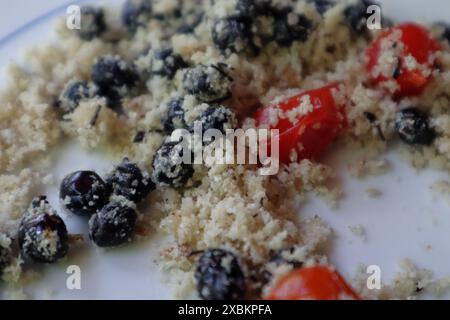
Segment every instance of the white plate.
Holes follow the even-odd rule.
[[[387,282],[398,269],[398,263],[405,258],[410,258],[419,266],[431,269],[436,277],[450,276],[450,259],[446,259],[450,237],[450,205],[446,199],[433,197],[429,190],[430,185],[438,179],[449,178],[447,173],[428,170],[418,173],[396,158],[395,154],[388,155],[395,168],[390,174],[361,181],[350,178],[347,167],[349,155],[341,151],[331,153],[326,161],[337,170],[339,183],[343,186],[346,196],[340,203],[338,210],[332,210],[317,198],[301,208],[301,216],[321,215],[335,230],[336,236],[330,249],[330,259],[346,277],[353,275],[359,263],[381,266],[383,281]],[[70,255],[69,259],[57,265],[42,268],[43,277],[27,289],[33,298],[72,299],[163,299],[171,297],[169,289],[161,283],[161,274],[153,261],[157,257],[159,245],[165,240],[158,236],[147,241],[116,250],[103,251],[94,249],[90,246]],[[42,0],[38,1],[16,0],[1,3],[0,36],[0,65],[4,66],[12,60],[17,60],[17,53],[28,46],[52,37],[52,22],[57,15],[64,15],[66,5],[61,5],[60,0]],[[446,13],[450,11],[450,3],[445,0],[411,0],[406,4],[404,0],[382,1],[385,15],[401,20],[430,21],[446,19]],[[87,154],[73,144],[55,152],[57,159],[53,172],[58,180],[71,171],[82,169],[95,169],[102,172],[111,165],[98,154]],[[80,265],[82,272],[82,289],[71,291],[66,288],[66,268],[73,264]],[[64,217],[71,232],[86,232],[85,223],[79,219]],[[367,241],[363,242],[352,234],[348,226],[363,225],[367,232]],[[379,199],[371,199],[364,194],[367,188],[383,189],[383,196]],[[57,207],[57,189],[47,190],[51,203]],[[103,2],[120,4],[120,0]],[[88,1],[98,3],[102,1]]]

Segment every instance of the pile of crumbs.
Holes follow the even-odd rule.
[[[263,105],[276,105],[300,93],[336,82],[345,83],[344,111],[348,124],[339,137],[350,148],[368,150],[363,160],[351,165],[351,174],[358,178],[384,174],[392,168],[382,156],[390,142],[396,141],[396,119],[398,112],[414,104],[428,113],[438,136],[429,146],[421,147],[402,146],[402,155],[417,168],[430,167],[448,170],[450,161],[450,50],[442,52],[440,70],[420,96],[400,101],[382,92],[399,89],[390,85],[376,89],[366,84],[364,50],[379,32],[362,29],[367,1],[343,0],[336,3],[296,0],[250,1],[251,6],[240,0],[191,1],[141,0],[126,2],[121,12],[108,8],[82,11],[95,17],[87,27],[78,31],[68,30],[62,20],[58,25],[58,42],[36,47],[27,52],[26,66],[15,65],[10,68],[8,85],[1,91],[0,126],[0,232],[14,239],[22,217],[34,197],[39,196],[39,181],[50,179],[46,172],[35,172],[28,168],[55,147],[70,139],[78,141],[87,151],[101,150],[117,163],[126,156],[157,179],[158,187],[152,193],[138,218],[138,229],[165,232],[173,238],[174,243],[161,250],[159,262],[164,272],[168,272],[177,297],[190,296],[196,287],[195,272],[198,254],[213,248],[225,249],[238,256],[248,283],[247,297],[259,297],[266,289],[265,274],[273,256],[286,250],[295,252],[293,259],[304,265],[328,264],[323,248],[330,240],[333,230],[319,217],[307,220],[299,219],[295,213],[309,196],[319,196],[333,208],[344,194],[342,189],[328,187],[335,174],[330,167],[308,160],[282,166],[276,176],[260,176],[255,166],[214,164],[175,168],[181,176],[176,179],[153,171],[169,169],[154,165],[163,152],[171,150],[166,140],[174,129],[191,126],[194,120],[211,121],[211,114],[220,109],[220,124],[251,123],[245,120]],[[405,272],[375,298],[411,298],[427,287],[446,287],[428,279],[428,273],[405,263]],[[275,113],[270,123],[274,127],[281,118],[295,125],[299,117],[309,116],[314,110],[310,96],[304,95],[297,108],[284,113]],[[403,49],[392,44],[400,40],[394,32],[382,46],[389,47],[381,59],[388,62],[375,68],[379,76],[395,73],[395,55]],[[4,269],[3,278],[17,290],[22,263],[19,257]],[[273,281],[290,270],[284,265],[272,271]],[[357,237],[365,238],[364,227],[356,226],[349,228]],[[411,56],[406,60],[409,71],[418,68],[417,62]],[[448,192],[448,183],[442,183],[432,188]],[[380,190],[368,189],[367,195],[379,198]],[[370,298],[372,294],[357,286],[361,297]]]

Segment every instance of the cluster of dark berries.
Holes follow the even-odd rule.
[[[195,28],[202,21],[204,14],[203,9],[202,11],[203,0],[188,0],[190,1],[177,0],[175,6],[164,12],[158,12],[154,7],[153,0],[127,0],[123,6],[121,16],[123,24],[131,34],[135,33],[138,28],[146,26],[150,20],[154,19],[160,22],[171,22],[170,27],[176,26],[173,32],[184,33],[189,33],[193,32]]]
[[[73,112],[81,103],[97,97],[101,97],[106,99],[106,104],[109,108],[116,109],[120,107],[121,99],[138,87],[140,79],[134,66],[128,63],[118,56],[106,55],[96,59],[91,69],[91,82],[77,80],[73,80],[68,83],[60,95],[58,105],[64,114]]]
[[[65,209],[74,214],[90,218],[89,227],[90,238],[100,247],[111,247],[126,243],[133,237],[138,214],[135,209],[135,204],[141,202],[155,187],[151,181],[136,164],[126,158],[103,180],[97,173],[90,171],[77,171],[65,177],[60,186],[60,198]]]
[[[156,153],[153,162],[153,173],[152,177],[153,181],[157,186],[179,188],[184,187],[194,174],[194,169],[193,165],[194,159],[194,154],[192,151],[192,145],[184,139],[177,141],[172,141],[169,137],[159,149]],[[227,129],[234,129],[237,125],[237,118],[232,110],[220,105],[209,105],[203,112],[198,119],[188,126],[185,120],[185,113],[183,107],[184,98],[174,98],[167,103],[167,109],[165,114],[161,119],[165,132],[169,135],[176,129],[186,129],[195,134],[198,133],[203,137],[204,133],[210,129],[215,129],[224,134]],[[208,142],[202,141],[206,144]]]
[[[283,5],[267,0],[238,0],[230,14],[227,17],[217,16],[212,23],[211,34],[213,41],[218,49],[224,54],[237,53],[244,53],[257,54],[263,46],[271,42],[275,42],[282,47],[289,47],[295,42],[303,42],[309,39],[309,37],[316,25],[314,21],[308,18],[303,14],[295,12],[294,8],[289,5]],[[215,6],[221,6],[228,0],[213,0]],[[320,10],[325,10],[325,6],[321,3]]]

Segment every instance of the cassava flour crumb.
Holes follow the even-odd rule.
[[[299,143],[289,156],[292,164],[281,164],[279,172],[272,176],[260,176],[257,165],[225,165],[207,161],[203,164],[187,165],[173,164],[179,142],[169,141],[169,137],[176,128],[192,131],[194,122],[222,131],[240,124],[247,129],[261,126],[250,116],[263,105],[270,107],[266,117],[271,128],[287,123],[291,126],[303,125],[302,119],[312,117],[317,107],[317,99],[309,94],[303,95],[292,109],[275,108],[303,93],[335,83],[331,98],[340,108],[338,120],[345,123],[337,135],[344,146],[364,155],[349,165],[350,175],[360,178],[388,173],[392,166],[383,156],[389,146],[399,142],[397,138],[412,139],[408,130],[399,131],[398,114],[413,106],[430,117],[420,128],[431,126],[436,138],[425,147],[402,145],[400,153],[416,168],[431,167],[450,170],[450,54],[444,49],[439,57],[439,70],[433,70],[410,55],[404,60],[407,71],[418,70],[428,76],[431,82],[420,96],[398,100],[394,95],[399,88],[395,81],[386,81],[378,87],[369,85],[365,49],[380,32],[366,30],[366,1],[344,0],[324,6],[320,1],[287,0],[257,1],[246,7],[241,0],[170,0],[125,1],[122,11],[104,8],[101,24],[76,31],[67,29],[63,21],[58,24],[58,41],[48,45],[35,47],[28,52],[25,64],[10,67],[9,82],[0,96],[0,232],[14,237],[23,214],[37,192],[38,181],[48,184],[52,181],[46,172],[41,175],[29,169],[55,146],[69,139],[75,140],[88,151],[101,150],[117,160],[126,156],[150,173],[156,188],[139,209],[144,213],[138,217],[139,238],[155,230],[169,234],[173,242],[161,250],[158,262],[178,297],[195,296],[195,272],[199,254],[212,249],[225,249],[238,257],[248,283],[248,297],[258,298],[278,277],[293,269],[285,266],[268,267],[275,255],[287,252],[283,257],[308,266],[329,264],[323,250],[334,233],[319,216],[300,220],[295,212],[311,196],[319,196],[334,208],[345,191],[331,186],[335,175],[331,167],[300,158],[299,151],[306,146]],[[398,56],[404,51],[399,30],[382,41],[383,52],[370,76],[398,76]],[[406,262],[403,277],[374,298],[408,298],[413,296],[419,281],[421,289],[427,287],[425,273]],[[17,282],[21,261],[16,259],[3,273],[10,282]],[[351,232],[362,239],[367,237],[363,226],[351,226]],[[381,196],[382,190],[370,189],[366,193],[373,198]],[[362,287],[358,287],[363,297],[371,297]],[[273,276],[270,282],[264,278],[269,271]],[[299,136],[307,129],[299,127]],[[319,123],[313,130],[324,129]]]

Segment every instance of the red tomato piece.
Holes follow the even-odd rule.
[[[359,300],[358,296],[350,286],[346,282],[339,273],[328,267],[322,266],[316,266],[314,267],[302,268],[294,270],[280,278],[266,298],[269,300],[342,300],[344,299]]]
[[[338,85],[334,84],[318,89],[309,91],[290,98],[274,106],[265,107],[258,110],[254,115],[257,125],[279,130],[279,154],[281,162],[287,164],[292,163],[291,154],[294,150],[297,154],[296,160],[300,161],[304,159],[317,159],[330,145],[341,131],[345,123],[345,118],[342,113],[340,108],[336,103],[333,94],[333,90],[338,90]],[[285,115],[291,111],[301,106],[303,99],[308,96],[313,109],[305,115],[299,115],[294,123],[287,117],[278,117],[278,122],[274,125],[271,124],[271,119],[278,111]]]
[[[394,81],[398,87],[393,93],[395,98],[401,98],[420,95],[426,86],[430,81],[432,76],[430,72],[425,72],[424,70],[434,71],[437,67],[437,60],[436,53],[442,49],[441,44],[430,35],[426,28],[414,23],[403,23],[380,34],[370,45],[366,51],[367,60],[366,69],[369,74],[370,83],[377,86],[387,85],[386,81]],[[393,55],[397,60],[398,65],[392,70],[392,74],[388,75],[379,72],[373,73],[384,64],[389,62],[383,62],[383,50],[388,50],[392,50]],[[411,57],[419,67],[415,68],[411,68]],[[396,36],[399,30],[401,34],[397,40]],[[384,47],[391,45],[388,41],[393,43],[388,49]]]

